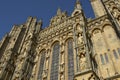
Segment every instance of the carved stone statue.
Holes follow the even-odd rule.
[[[60,73],[63,73],[64,71],[64,64],[63,62],[60,66]]]
[[[32,75],[34,76],[36,72],[37,64],[35,62],[35,66],[34,64]]]
[[[64,74],[62,73],[60,77],[60,80],[64,80]]]
[[[49,58],[49,51],[50,51],[49,49],[46,53],[46,58]]]
[[[120,26],[120,16],[118,16],[117,21]]]
[[[38,56],[37,54],[35,60],[34,58],[34,62],[35,64],[38,60]]]
[[[42,73],[43,78],[46,78],[47,76],[47,71],[49,70],[43,70],[43,75]]]
[[[78,37],[78,44],[79,46],[82,42],[83,44],[83,39],[82,41],[83,38],[79,32]]]
[[[112,12],[114,17],[117,18],[118,18],[118,17],[120,14],[119,10],[116,8],[114,8]]]
[[[85,56],[86,55],[82,54],[81,53],[79,62],[80,66],[80,70],[82,70],[86,69],[87,65],[87,61]]]
[[[48,58],[46,58],[45,68],[47,71],[49,64],[48,66],[49,62],[48,64],[49,61]]]
[[[19,62],[17,65],[17,71],[20,71],[22,67],[23,61],[24,60],[20,61]]]
[[[63,53],[64,49],[64,44],[62,42],[61,46],[61,50]]]
[[[64,62],[64,53],[61,53],[61,64],[65,63]]]

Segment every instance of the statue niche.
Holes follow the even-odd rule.
[[[49,48],[46,53],[46,57],[45,66],[45,70],[48,70],[49,66],[49,50],[50,52]]]
[[[83,38],[82,33],[79,33],[78,36],[77,44],[79,45],[83,44]]]
[[[81,71],[86,69],[87,67],[87,60],[85,56],[85,54],[80,54],[79,59],[79,66]]]
[[[64,73],[61,73],[60,76],[60,80],[64,80]]]

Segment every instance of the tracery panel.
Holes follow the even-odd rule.
[[[42,80],[42,75],[44,67],[43,69],[44,65],[45,57],[45,50],[41,52],[41,56],[39,69],[38,76],[38,80]]]
[[[58,42],[54,44],[52,54],[52,63],[51,67],[50,80],[58,80],[58,74],[59,64],[59,60],[60,46]]]
[[[68,80],[73,80],[74,76],[74,60],[73,47],[73,43],[72,39],[71,39],[67,41],[67,45],[68,59]]]

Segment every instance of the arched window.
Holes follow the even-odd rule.
[[[120,57],[120,48],[117,48],[119,55]]]
[[[105,58],[107,64],[109,61],[107,53],[105,53]]]
[[[100,54],[100,57],[102,64],[105,64],[104,58],[102,54]]]
[[[73,80],[74,76],[74,60],[73,47],[73,43],[72,39],[71,39],[67,41],[67,46],[68,60],[68,80]]]
[[[116,59],[118,59],[118,56],[116,51],[114,50],[113,49],[113,54]]]
[[[45,58],[45,50],[44,50],[39,54],[41,54],[40,63],[38,75],[38,80],[42,80],[42,76],[44,64]]]
[[[59,42],[58,42],[54,44],[52,54],[52,62],[51,67],[50,80],[58,80],[58,75],[59,63],[59,59],[60,47]]]

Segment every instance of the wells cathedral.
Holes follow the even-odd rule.
[[[14,25],[12,29],[9,33],[4,36],[0,42],[0,80],[120,80],[120,0],[90,0],[93,10],[94,10],[95,18],[93,19],[86,18],[85,14],[84,13],[79,0],[76,0],[75,7],[73,11],[69,17],[69,14],[68,16],[66,11],[62,12],[59,8],[57,11],[56,15],[51,18],[50,20],[50,24],[44,29],[42,29],[42,20],[36,21],[38,20],[34,17],[28,17],[27,21],[23,24],[19,25]]]

